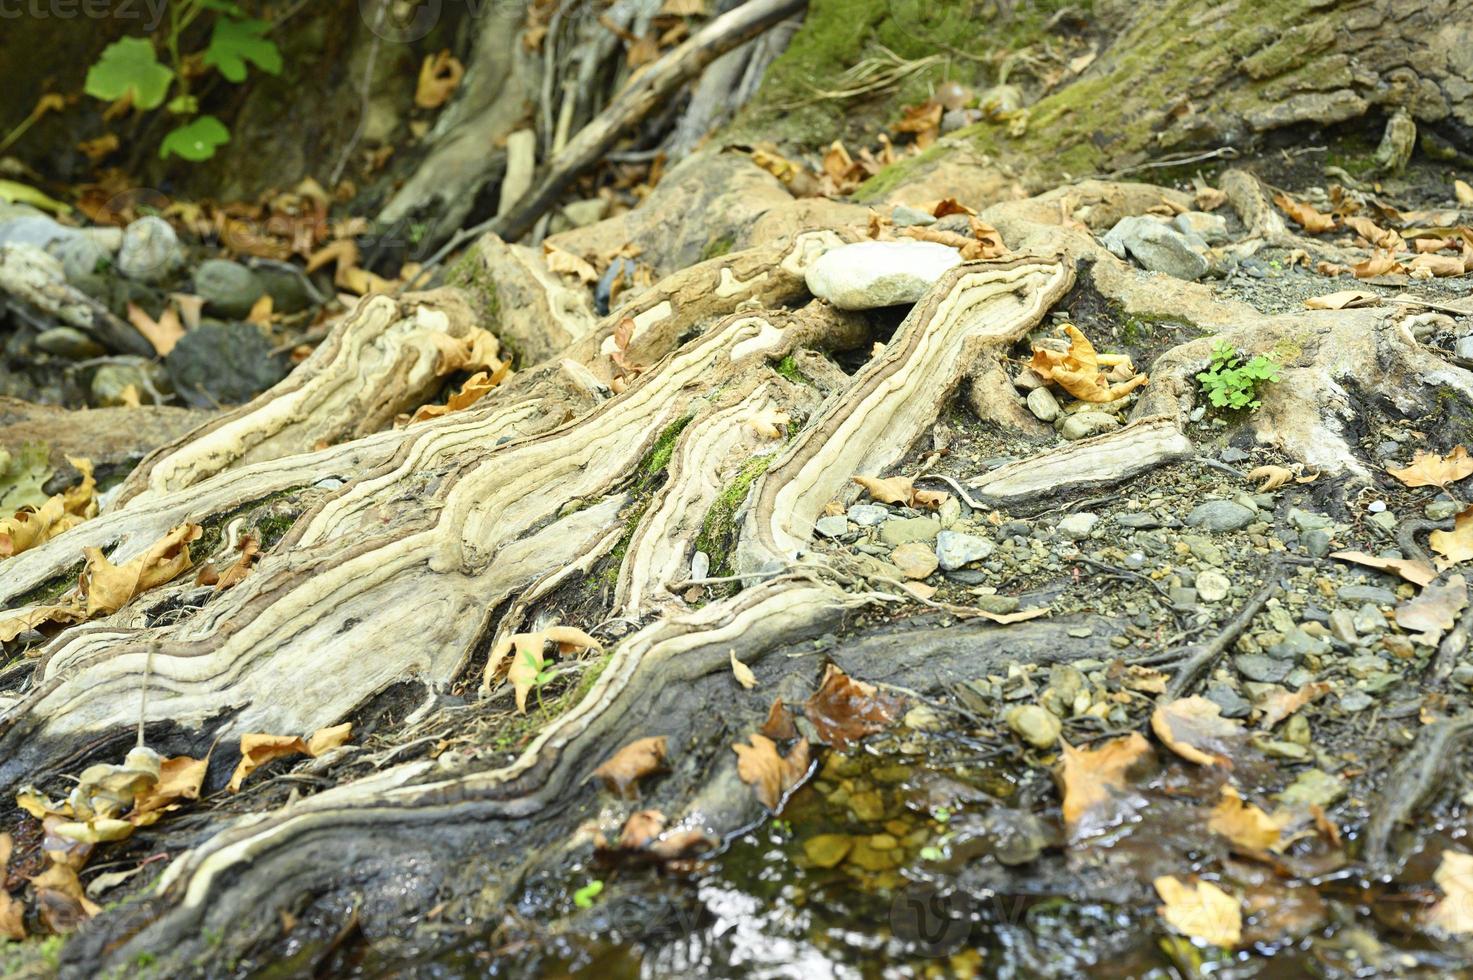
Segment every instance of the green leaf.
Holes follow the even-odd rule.
[[[190,161],[199,162],[213,157],[218,147],[230,141],[229,131],[220,120],[210,115],[204,115],[183,126],[177,128],[165,136],[160,148],[160,157],[165,159],[172,154]]]
[[[574,903],[578,908],[587,909],[592,907],[594,899],[601,893],[605,884],[600,880],[594,879],[575,891],[573,897]]]
[[[59,214],[64,214],[71,210],[70,206],[53,198],[41,191],[26,184],[6,179],[0,179],[0,200],[12,203],[22,203]]]
[[[199,108],[197,96],[189,95],[180,95],[169,101],[166,107],[171,114],[188,116],[197,113]]]
[[[86,94],[107,101],[114,101],[131,94],[134,107],[151,110],[162,104],[174,77],[174,70],[158,62],[153,46],[148,39],[139,37],[125,37],[109,45],[88,72],[84,87]]]
[[[241,20],[222,18],[215,23],[210,43],[203,55],[203,64],[214,67],[229,81],[238,83],[244,81],[247,75],[247,61],[270,75],[280,74],[283,64],[281,54],[275,43],[262,35],[271,26],[266,21],[251,19]]]

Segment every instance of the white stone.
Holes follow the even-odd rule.
[[[863,242],[844,245],[826,252],[806,271],[806,282],[811,293],[841,309],[858,310],[916,303],[945,272],[962,262],[960,254],[955,248],[932,242]]]

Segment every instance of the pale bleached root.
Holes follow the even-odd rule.
[[[1060,256],[1021,256],[1004,261],[967,263],[948,272],[910,312],[886,348],[857,373],[847,391],[827,401],[823,410],[756,483],[745,519],[737,564],[742,571],[760,571],[792,561],[806,546],[817,518],[829,501],[853,495],[852,477],[877,475],[901,458],[920,435],[932,425],[961,382],[969,364],[968,345],[990,345],[999,353],[1036,325],[1073,282],[1073,264]]]
[[[435,395],[448,372],[443,347],[469,338],[480,328],[472,309],[456,291],[444,290],[396,299],[381,295],[364,298],[338,322],[323,343],[283,381],[240,407],[220,415],[188,435],[153,452],[128,476],[113,504],[118,507],[127,505],[139,496],[188,488],[223,471],[284,457],[369,435],[389,426],[399,414],[412,411]]]

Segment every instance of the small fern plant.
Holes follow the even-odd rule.
[[[1203,392],[1214,407],[1232,410],[1256,410],[1261,404],[1258,394],[1259,384],[1279,382],[1279,363],[1271,357],[1259,354],[1245,362],[1243,352],[1223,341],[1218,341],[1214,348],[1210,367],[1196,375]]]
[[[83,89],[88,95],[111,102],[127,99],[134,109],[151,110],[161,107],[182,121],[163,138],[159,151],[161,159],[174,155],[189,161],[207,160],[231,138],[227,127],[214,115],[200,114],[198,98],[190,93],[191,74],[198,74],[195,62],[206,71],[213,69],[229,82],[240,84],[246,79],[250,66],[271,75],[281,73],[282,57],[277,45],[266,36],[270,23],[252,18],[233,0],[172,0],[168,3],[169,21],[160,39],[168,62],[160,61],[154,40],[148,37],[124,37],[110,44],[89,69]],[[214,15],[210,39],[203,52],[181,53],[181,37],[201,16]]]

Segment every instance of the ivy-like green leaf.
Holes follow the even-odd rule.
[[[113,101],[131,94],[134,107],[151,110],[163,103],[174,77],[174,71],[158,61],[153,47],[149,39],[138,37],[125,37],[109,45],[88,72],[84,87],[86,94],[107,101]]]
[[[187,160],[197,162],[212,158],[218,147],[229,142],[230,134],[225,125],[214,116],[204,115],[170,132],[164,139],[160,147],[160,158],[166,158],[172,154]]]
[[[260,70],[272,75],[279,74],[282,68],[282,56],[275,43],[262,35],[270,26],[266,21],[251,19],[240,20],[224,17],[215,22],[210,43],[203,55],[204,64],[218,69],[225,78],[236,83],[244,81],[247,75],[247,62],[253,64]]]

